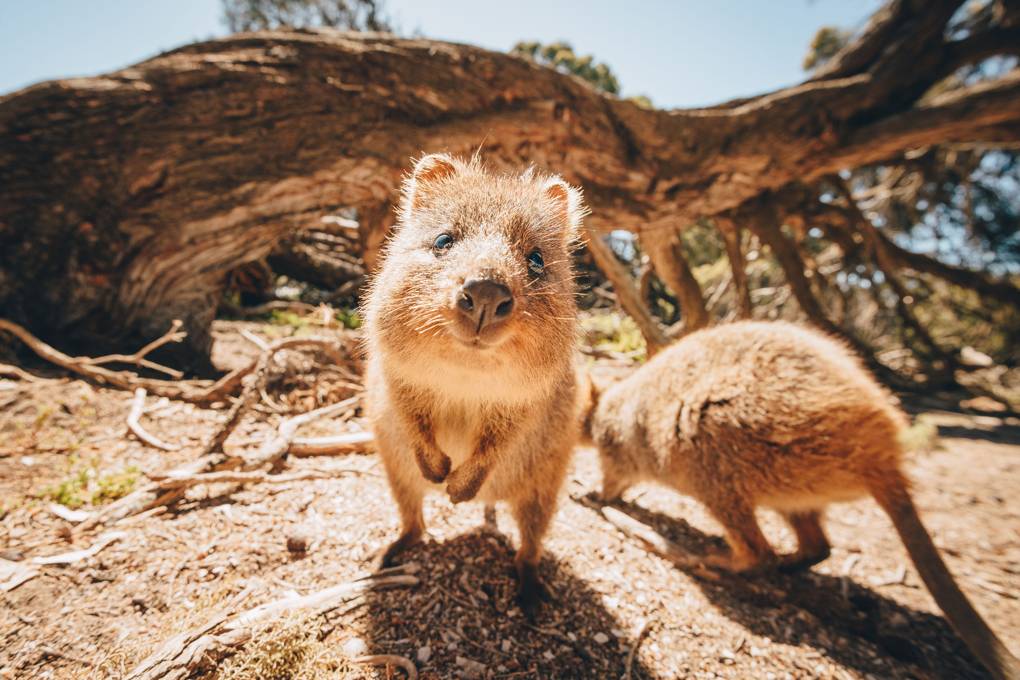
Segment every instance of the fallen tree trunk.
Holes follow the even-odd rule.
[[[211,324],[227,273],[244,263],[266,257],[283,236],[347,209],[357,214],[363,258],[370,270],[392,219],[394,192],[410,158],[430,149],[467,154],[479,148],[490,163],[505,167],[538,163],[584,186],[592,210],[591,228],[642,231],[668,222],[674,231],[696,219],[724,213],[793,181],[809,181],[842,169],[894,158],[907,149],[931,143],[1016,141],[1020,135],[1020,73],[918,102],[926,90],[951,69],[989,56],[978,35],[947,43],[943,28],[962,0],[891,1],[863,34],[810,82],[768,94],[699,110],[654,111],[598,93],[580,80],[507,54],[433,41],[320,31],[286,31],[246,34],[190,45],[106,76],[43,83],[0,98],[0,313],[58,346],[92,354],[115,352],[151,340],[178,317],[188,335],[175,365],[192,365],[208,356]]]

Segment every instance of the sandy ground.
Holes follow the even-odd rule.
[[[482,511],[479,505],[453,506],[439,494],[428,498],[426,511],[431,537],[404,558],[419,564],[419,586],[370,594],[360,606],[289,622],[264,634],[209,672],[212,677],[401,677],[400,671],[352,665],[346,657],[364,653],[397,654],[414,660],[423,678],[622,678],[628,671],[628,656],[640,638],[629,673],[632,678],[986,678],[939,613],[884,515],[870,500],[835,507],[827,514],[834,555],[808,573],[792,576],[703,578],[677,569],[618,532],[596,512],[573,500],[598,488],[598,462],[592,451],[578,450],[541,567],[556,596],[532,625],[514,605],[511,561],[516,528],[500,508],[497,533],[480,530]],[[199,625],[224,609],[244,609],[294,592],[304,594],[365,574],[373,553],[396,535],[397,517],[376,455],[291,460],[291,471],[320,470],[337,474],[332,478],[273,485],[199,487],[167,512],[118,525],[125,535],[94,556],[70,566],[43,566],[38,576],[0,596],[0,678],[118,678],[169,637]],[[145,423],[152,433],[183,448],[165,453],[140,443],[124,427],[132,395],[71,380],[34,386],[5,382],[0,400],[0,557],[26,560],[91,546],[99,532],[70,533],[71,523],[52,514],[43,491],[85,468],[96,480],[130,470],[163,471],[192,458],[223,412],[151,399]],[[917,454],[910,467],[924,519],[961,585],[1014,652],[1020,647],[1020,421],[940,412],[927,416],[939,424],[940,442],[933,451]],[[628,492],[624,509],[695,552],[717,541],[719,529],[698,504],[664,489],[643,485]],[[267,416],[255,413],[232,436],[229,447],[251,446],[266,434]],[[791,537],[778,518],[763,512],[763,527],[779,546],[792,549]],[[288,538],[307,544],[305,553],[288,550]]]

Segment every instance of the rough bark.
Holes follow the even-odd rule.
[[[797,246],[783,232],[781,219],[773,206],[767,204],[758,208],[748,221],[748,226],[770,250],[782,269],[793,294],[802,310],[811,322],[829,334],[842,336],[846,335],[831,320],[822,308],[812,290],[806,273],[807,268]]]
[[[690,332],[708,326],[709,318],[704,297],[700,285],[694,276],[683,250],[681,241],[675,230],[659,229],[647,231],[644,235],[642,242],[649,255],[653,267],[659,277],[672,291],[676,298],[680,308],[682,325],[678,334]]]
[[[746,263],[742,247],[742,230],[732,219],[721,217],[716,219],[716,224],[723,238],[732,274],[735,294],[737,314],[739,319],[750,319],[752,307],[746,269]]]
[[[661,326],[652,315],[647,306],[647,298],[631,277],[624,266],[618,260],[610,248],[602,239],[600,234],[587,231],[585,237],[587,247],[600,271],[604,273],[616,292],[618,302],[625,312],[634,320],[645,339],[648,355],[653,355],[670,343]]]
[[[795,180],[809,181],[842,168],[888,160],[911,148],[935,142],[1012,142],[1020,139],[1020,78],[1016,73],[917,104],[944,69],[999,49],[945,42],[943,26],[961,0],[893,0],[858,39],[808,83],[702,110],[653,111],[598,93],[581,81],[510,55],[440,42],[327,31],[284,31],[241,35],[187,46],[107,76],[44,83],[0,98],[0,312],[59,345],[92,351],[114,351],[155,337],[176,317],[184,321],[189,351],[204,356],[211,344],[209,328],[227,271],[267,255],[282,237],[345,208],[356,210],[363,227],[359,237],[368,269],[373,266],[391,219],[395,190],[409,158],[429,149],[467,154],[479,149],[494,166],[542,165],[585,187],[595,229],[624,228],[640,233],[668,219],[673,226],[724,213]],[[1007,36],[996,35],[990,43],[1012,52]]]
[[[310,283],[320,288],[333,291],[348,283],[364,276],[364,266],[355,255],[356,251],[349,240],[321,231],[316,230],[301,232],[284,240],[274,248],[268,259],[269,264],[275,273],[285,275],[295,280]]]

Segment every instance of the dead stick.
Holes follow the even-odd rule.
[[[225,612],[213,617],[207,624],[170,639],[143,661],[127,676],[128,680],[183,679],[189,677],[206,662],[215,661],[233,653],[251,637],[257,625],[266,623],[293,612],[310,610],[316,612],[336,606],[371,591],[419,585],[419,578],[409,574],[396,574],[387,576],[371,577],[337,585],[305,596],[292,596],[264,604],[235,615]]]
[[[146,431],[139,421],[144,411],[146,392],[144,388],[139,387],[135,391],[131,409],[128,416],[127,421],[128,428],[141,440],[151,446],[167,451],[173,451],[179,449],[179,446],[170,444],[158,438]]]
[[[298,457],[325,456],[367,452],[374,444],[374,435],[370,432],[349,432],[343,434],[319,437],[295,437],[292,441],[287,455]]]
[[[602,506],[601,511],[602,516],[626,535],[639,540],[654,552],[672,561],[680,566],[687,567],[695,566],[699,562],[678,545],[663,536],[653,528],[610,506]]]
[[[625,666],[625,672],[622,680],[631,680],[634,660],[638,649],[643,639],[648,632],[650,625],[650,620],[645,620],[635,640],[628,653]]]
[[[91,357],[72,357],[63,353],[38,339],[21,326],[5,319],[0,319],[0,330],[9,332],[17,337],[34,352],[43,359],[62,368],[97,382],[119,388],[133,390],[138,387],[142,387],[152,394],[188,401],[201,402],[206,381],[166,381],[142,378],[131,372],[125,371],[113,371],[95,363]],[[170,341],[178,341],[185,336],[180,332],[170,332],[158,340],[171,336]]]
[[[216,472],[184,476],[170,474],[164,477],[152,476],[154,480],[159,482],[161,487],[167,489],[175,489],[195,486],[204,484],[231,483],[249,484],[254,483],[273,483],[278,484],[299,481],[334,478],[338,476],[350,474],[364,474],[358,470],[339,470],[331,472],[317,470],[313,471],[282,475],[275,475],[264,472],[236,472],[232,471]]]
[[[405,657],[394,655],[366,655],[352,659],[353,663],[364,665],[383,666],[393,666],[404,670],[409,680],[416,680],[418,676],[416,667],[410,660]]]

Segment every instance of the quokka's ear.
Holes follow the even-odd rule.
[[[554,175],[546,180],[543,185],[543,190],[546,196],[552,200],[557,209],[557,216],[565,228],[569,236],[574,237],[579,233],[583,219],[590,212],[584,204],[581,190],[569,185],[560,177]]]
[[[403,206],[406,213],[419,208],[426,201],[431,190],[444,180],[456,174],[459,170],[457,162],[447,154],[428,154],[416,161],[409,176],[405,179],[402,190],[403,196]]]

